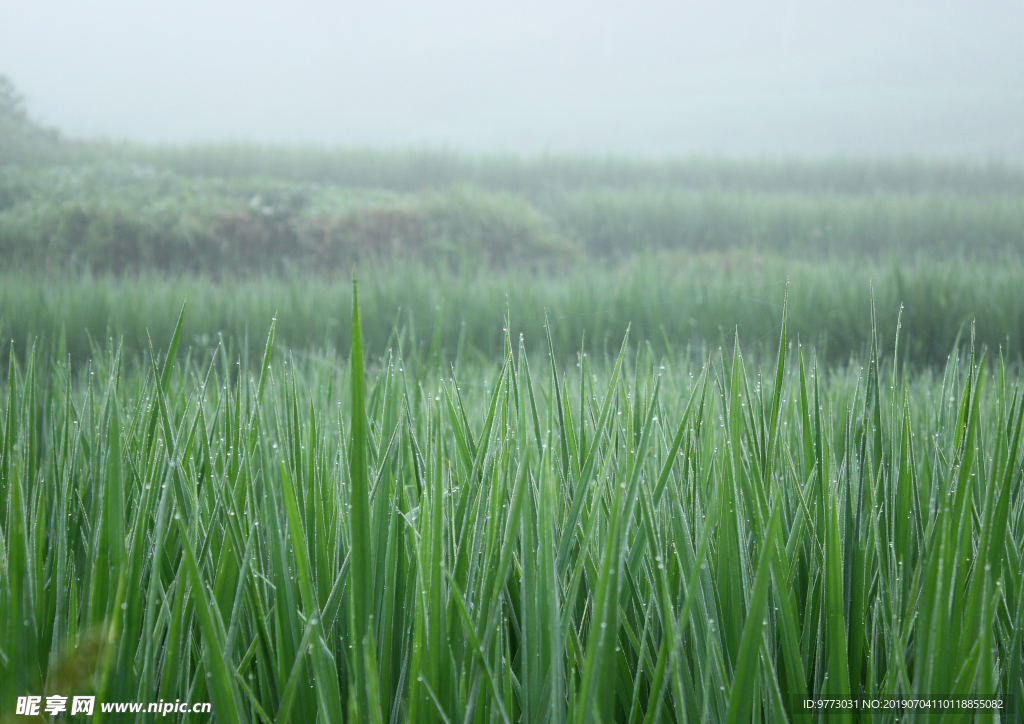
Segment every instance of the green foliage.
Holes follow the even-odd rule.
[[[1024,170],[1019,165],[997,161],[956,161],[908,157],[892,158],[839,157],[819,159],[783,158],[734,158],[722,156],[696,156],[655,160],[635,157],[545,153],[533,156],[506,154],[469,154],[448,150],[414,149],[373,149],[222,143],[181,146],[148,146],[95,143],[78,147],[68,162],[118,161],[167,169],[185,176],[232,179],[259,177],[355,188],[378,188],[403,193],[441,190],[462,184],[525,196],[536,202],[552,192],[594,189],[716,189],[729,192],[858,195],[887,194],[931,194],[964,196],[1024,193]]]
[[[539,268],[566,264],[580,256],[580,250],[557,232],[552,223],[524,200],[500,193],[485,193],[464,186],[422,196],[293,185],[271,181],[223,182],[175,176],[149,167],[104,165],[27,171],[0,168],[0,258],[4,269],[136,273],[150,271],[205,274],[215,276],[300,271],[319,275],[344,270],[356,264],[396,259],[414,260],[442,268]]]
[[[837,194],[824,191],[786,192],[784,185],[780,190],[728,191],[711,187],[699,189],[590,189],[568,194],[546,208],[566,234],[582,240],[591,258],[623,259],[643,251],[680,250],[692,253],[745,251],[799,258],[840,260],[852,263],[959,257],[974,260],[1021,259],[1024,252],[1024,194],[956,195],[945,193],[877,193]]]
[[[348,365],[331,353],[273,351],[284,321],[274,323],[257,369],[221,343],[208,353],[189,348],[181,314],[164,356],[106,344],[83,366],[32,349],[10,365],[0,403],[0,707],[27,693],[98,693],[104,701],[211,700],[217,721],[812,721],[804,698],[999,699],[1002,722],[1024,716],[1024,574],[1024,493],[1021,445],[1024,389],[1013,371],[972,343],[951,356],[942,376],[880,364],[874,343],[857,364],[825,371],[798,346],[786,312],[770,368],[745,361],[739,345],[699,366],[626,345],[606,364],[581,353],[574,366],[529,358],[510,330],[496,364],[448,359],[436,348],[424,356],[401,334],[364,368],[361,332],[368,315],[363,296],[351,310],[352,355]],[[879,710],[872,721],[904,720],[902,710]],[[912,713],[929,720],[964,712],[931,710]]]
[[[513,336],[522,333],[535,353],[543,346],[545,313],[549,315],[556,359],[572,359],[582,344],[596,358],[614,357],[628,326],[634,344],[650,343],[661,355],[702,357],[703,351],[729,346],[736,327],[746,350],[762,360],[773,356],[783,290],[790,284],[789,323],[791,338],[816,347],[822,363],[844,364],[870,349],[872,289],[882,326],[882,349],[893,350],[895,319],[902,314],[901,362],[940,367],[952,347],[974,321],[978,341],[1019,361],[1024,345],[1024,266],[943,262],[852,267],[838,263],[802,263],[728,255],[695,257],[661,254],[610,269],[583,263],[561,274],[531,274],[516,270],[454,273],[403,263],[362,268],[361,303],[364,347],[371,356],[383,355],[396,324],[407,355],[495,359],[505,352],[500,320],[511,307]],[[350,346],[351,289],[348,281],[302,275],[218,281],[187,276],[179,278],[24,274],[0,273],[0,327],[20,355],[34,342],[84,362],[109,337],[122,341],[133,354],[147,348],[147,330],[159,339],[171,337],[182,298],[190,300],[183,323],[183,344],[201,353],[217,346],[219,335],[253,363],[262,349],[255,335],[276,312],[281,343],[293,348],[328,347],[345,350]]]
[[[804,260],[908,262],[951,258],[998,263],[1024,260],[1024,168],[1016,164],[898,158],[805,160],[794,158],[741,160],[718,157],[694,157],[659,161],[620,157],[477,155],[431,150],[378,150],[232,144],[165,147],[63,139],[32,121],[11,81],[0,75],[0,270],[113,273],[197,273],[221,277],[302,272],[325,276],[368,263],[418,261],[436,269],[542,269],[559,272],[584,261],[613,265],[645,253],[752,253]]]
[[[473,174],[454,175],[450,184],[409,185],[386,176],[348,179],[348,185],[262,177],[227,178],[182,175],[155,166],[119,163],[41,168],[0,168],[0,269],[131,273],[149,271],[202,273],[217,276],[299,271],[325,276],[358,264],[402,259],[452,269],[563,269],[584,262],[619,263],[644,253],[757,253],[794,259],[885,262],[954,258],[994,263],[1024,260],[1024,189],[1011,168],[1002,174],[972,167],[951,170],[936,165],[931,181],[898,166],[886,168],[894,178],[860,169],[869,179],[882,175],[874,187],[843,179],[854,171],[840,166],[834,183],[806,189],[815,172],[827,178],[829,165],[794,166],[789,181],[781,170],[776,188],[766,187],[755,167],[746,176],[722,161],[722,168],[700,165],[707,177],[627,173],[617,180],[611,172],[560,182],[565,172],[547,162],[522,163],[532,181],[490,182]]]

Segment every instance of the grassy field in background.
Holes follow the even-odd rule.
[[[735,330],[750,355],[771,358],[788,284],[790,336],[816,348],[823,364],[843,364],[866,353],[871,341],[870,312],[873,294],[883,349],[891,354],[898,319],[902,315],[901,361],[914,367],[941,367],[954,344],[975,324],[977,342],[1018,364],[1024,344],[1024,266],[930,262],[907,265],[864,265],[854,268],[842,263],[804,263],[739,255],[711,256],[653,255],[611,269],[587,263],[562,274],[489,271],[455,274],[409,263],[367,268],[361,272],[364,334],[367,353],[379,358],[396,332],[410,355],[489,362],[503,355],[502,320],[508,310],[514,336],[522,333],[535,353],[544,350],[544,321],[548,318],[556,359],[568,361],[583,347],[600,360],[614,355],[628,327],[633,345],[650,345],[658,355],[701,357],[704,351],[730,347]],[[325,347],[348,350],[351,283],[344,279],[267,276],[246,280],[146,275],[126,277],[0,273],[0,354],[11,341],[20,356],[34,343],[84,362],[112,336],[134,354],[147,350],[149,336],[160,345],[170,338],[178,312],[186,301],[182,345],[201,354],[216,346],[221,335],[232,351],[250,359],[259,353],[261,332],[275,314],[280,321],[279,344],[302,351]]]
[[[759,158],[700,155],[670,159],[562,154],[556,153],[528,156],[513,154],[471,154],[439,149],[384,149],[230,143],[160,146],[70,142],[61,155],[45,157],[27,166],[63,165],[70,166],[112,162],[166,169],[182,176],[229,179],[266,178],[357,188],[385,188],[400,192],[417,192],[466,185],[536,198],[553,189],[578,190],[588,188],[718,188],[732,191],[859,194],[884,193],[979,195],[1024,193],[1024,168],[1011,162],[904,157],[769,157]]]
[[[819,721],[804,699],[997,700],[999,711],[899,707],[871,712],[870,721],[1019,721],[1024,713],[1024,505],[1021,457],[1022,380],[997,355],[966,343],[946,366],[911,374],[880,360],[873,343],[851,365],[824,367],[798,345],[778,308],[770,355],[745,363],[740,348],[693,362],[648,346],[562,364],[540,331],[530,335],[530,356],[513,331],[499,338],[504,351],[485,360],[462,360],[457,375],[441,356],[406,357],[397,338],[366,367],[356,324],[340,354],[276,352],[270,340],[252,362],[223,346],[188,352],[181,336],[155,356],[100,344],[91,362],[73,366],[38,352],[12,364],[0,400],[3,545],[0,567],[0,708],[27,693],[96,693],[101,701],[211,700],[217,722]],[[859,711],[828,712],[827,721],[867,720]],[[289,334],[283,315],[270,335]],[[855,312],[871,327],[870,309]]]
[[[138,149],[132,164],[126,161],[42,167],[0,167],[0,265],[7,270],[131,273],[146,271],[216,275],[344,272],[360,264],[404,259],[447,269],[538,269],[559,272],[583,263],[617,264],[639,253],[752,253],[804,260],[886,263],[954,258],[995,263],[1024,261],[1024,170],[1014,167],[914,162],[825,161],[744,163],[707,159],[672,164],[562,159],[506,160],[425,154],[325,154],[333,172],[280,168],[273,155],[253,157],[252,165],[234,168],[230,149],[212,149],[204,167],[184,149],[177,155]]]

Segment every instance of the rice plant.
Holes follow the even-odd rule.
[[[220,722],[545,722],[1020,721],[1024,711],[1024,503],[1020,449],[1024,387],[1000,357],[968,344],[951,356],[942,376],[882,364],[874,344],[860,365],[822,369],[812,351],[793,344],[783,320],[776,357],[765,365],[745,361],[739,344],[695,368],[627,342],[606,365],[581,352],[574,367],[560,364],[549,335],[528,341],[507,331],[498,363],[448,364],[441,353],[409,365],[398,334],[382,355],[364,361],[358,304],[353,301],[350,358],[274,349],[274,322],[258,367],[218,346],[210,355],[184,349],[180,319],[166,353],[130,354],[112,342],[75,367],[30,348],[8,362],[0,444],[0,712],[12,712],[18,695],[91,692],[101,701],[208,701]],[[894,709],[805,709],[807,699],[896,702]],[[1001,708],[965,709],[940,703],[997,699]],[[940,702],[920,709],[907,700]]]

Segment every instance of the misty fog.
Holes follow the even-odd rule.
[[[505,3],[458,0],[366,2],[136,2],[105,0],[87,3],[57,2],[7,3],[0,26],[0,69],[18,84],[34,117],[69,134],[155,142],[240,140],[382,146],[421,145],[512,151],[566,150],[654,153],[919,153],[1024,158],[1024,2],[958,0],[837,2],[799,0],[635,3],[558,0]]]

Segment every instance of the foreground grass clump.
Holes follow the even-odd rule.
[[[364,372],[358,325],[353,325],[353,354],[347,366],[330,356],[272,353],[273,328],[259,369],[228,358],[223,347],[202,362],[179,350],[177,333],[166,355],[128,356],[113,347],[77,369],[30,354],[11,365],[1,412],[0,707],[27,693],[95,692],[100,701],[211,700],[217,721],[814,721],[805,698],[999,699],[1001,711],[881,710],[870,715],[877,721],[971,717],[1018,721],[1022,714],[1024,588],[1020,382],[982,353],[951,357],[942,378],[881,368],[874,348],[863,367],[823,372],[782,334],[778,360],[759,372],[736,351],[697,372],[643,352],[623,352],[607,369],[592,368],[586,355],[568,371],[527,357],[510,336],[500,365],[460,369],[458,382],[440,359],[406,359],[397,347]],[[828,716],[830,721],[860,717],[848,710]]]

